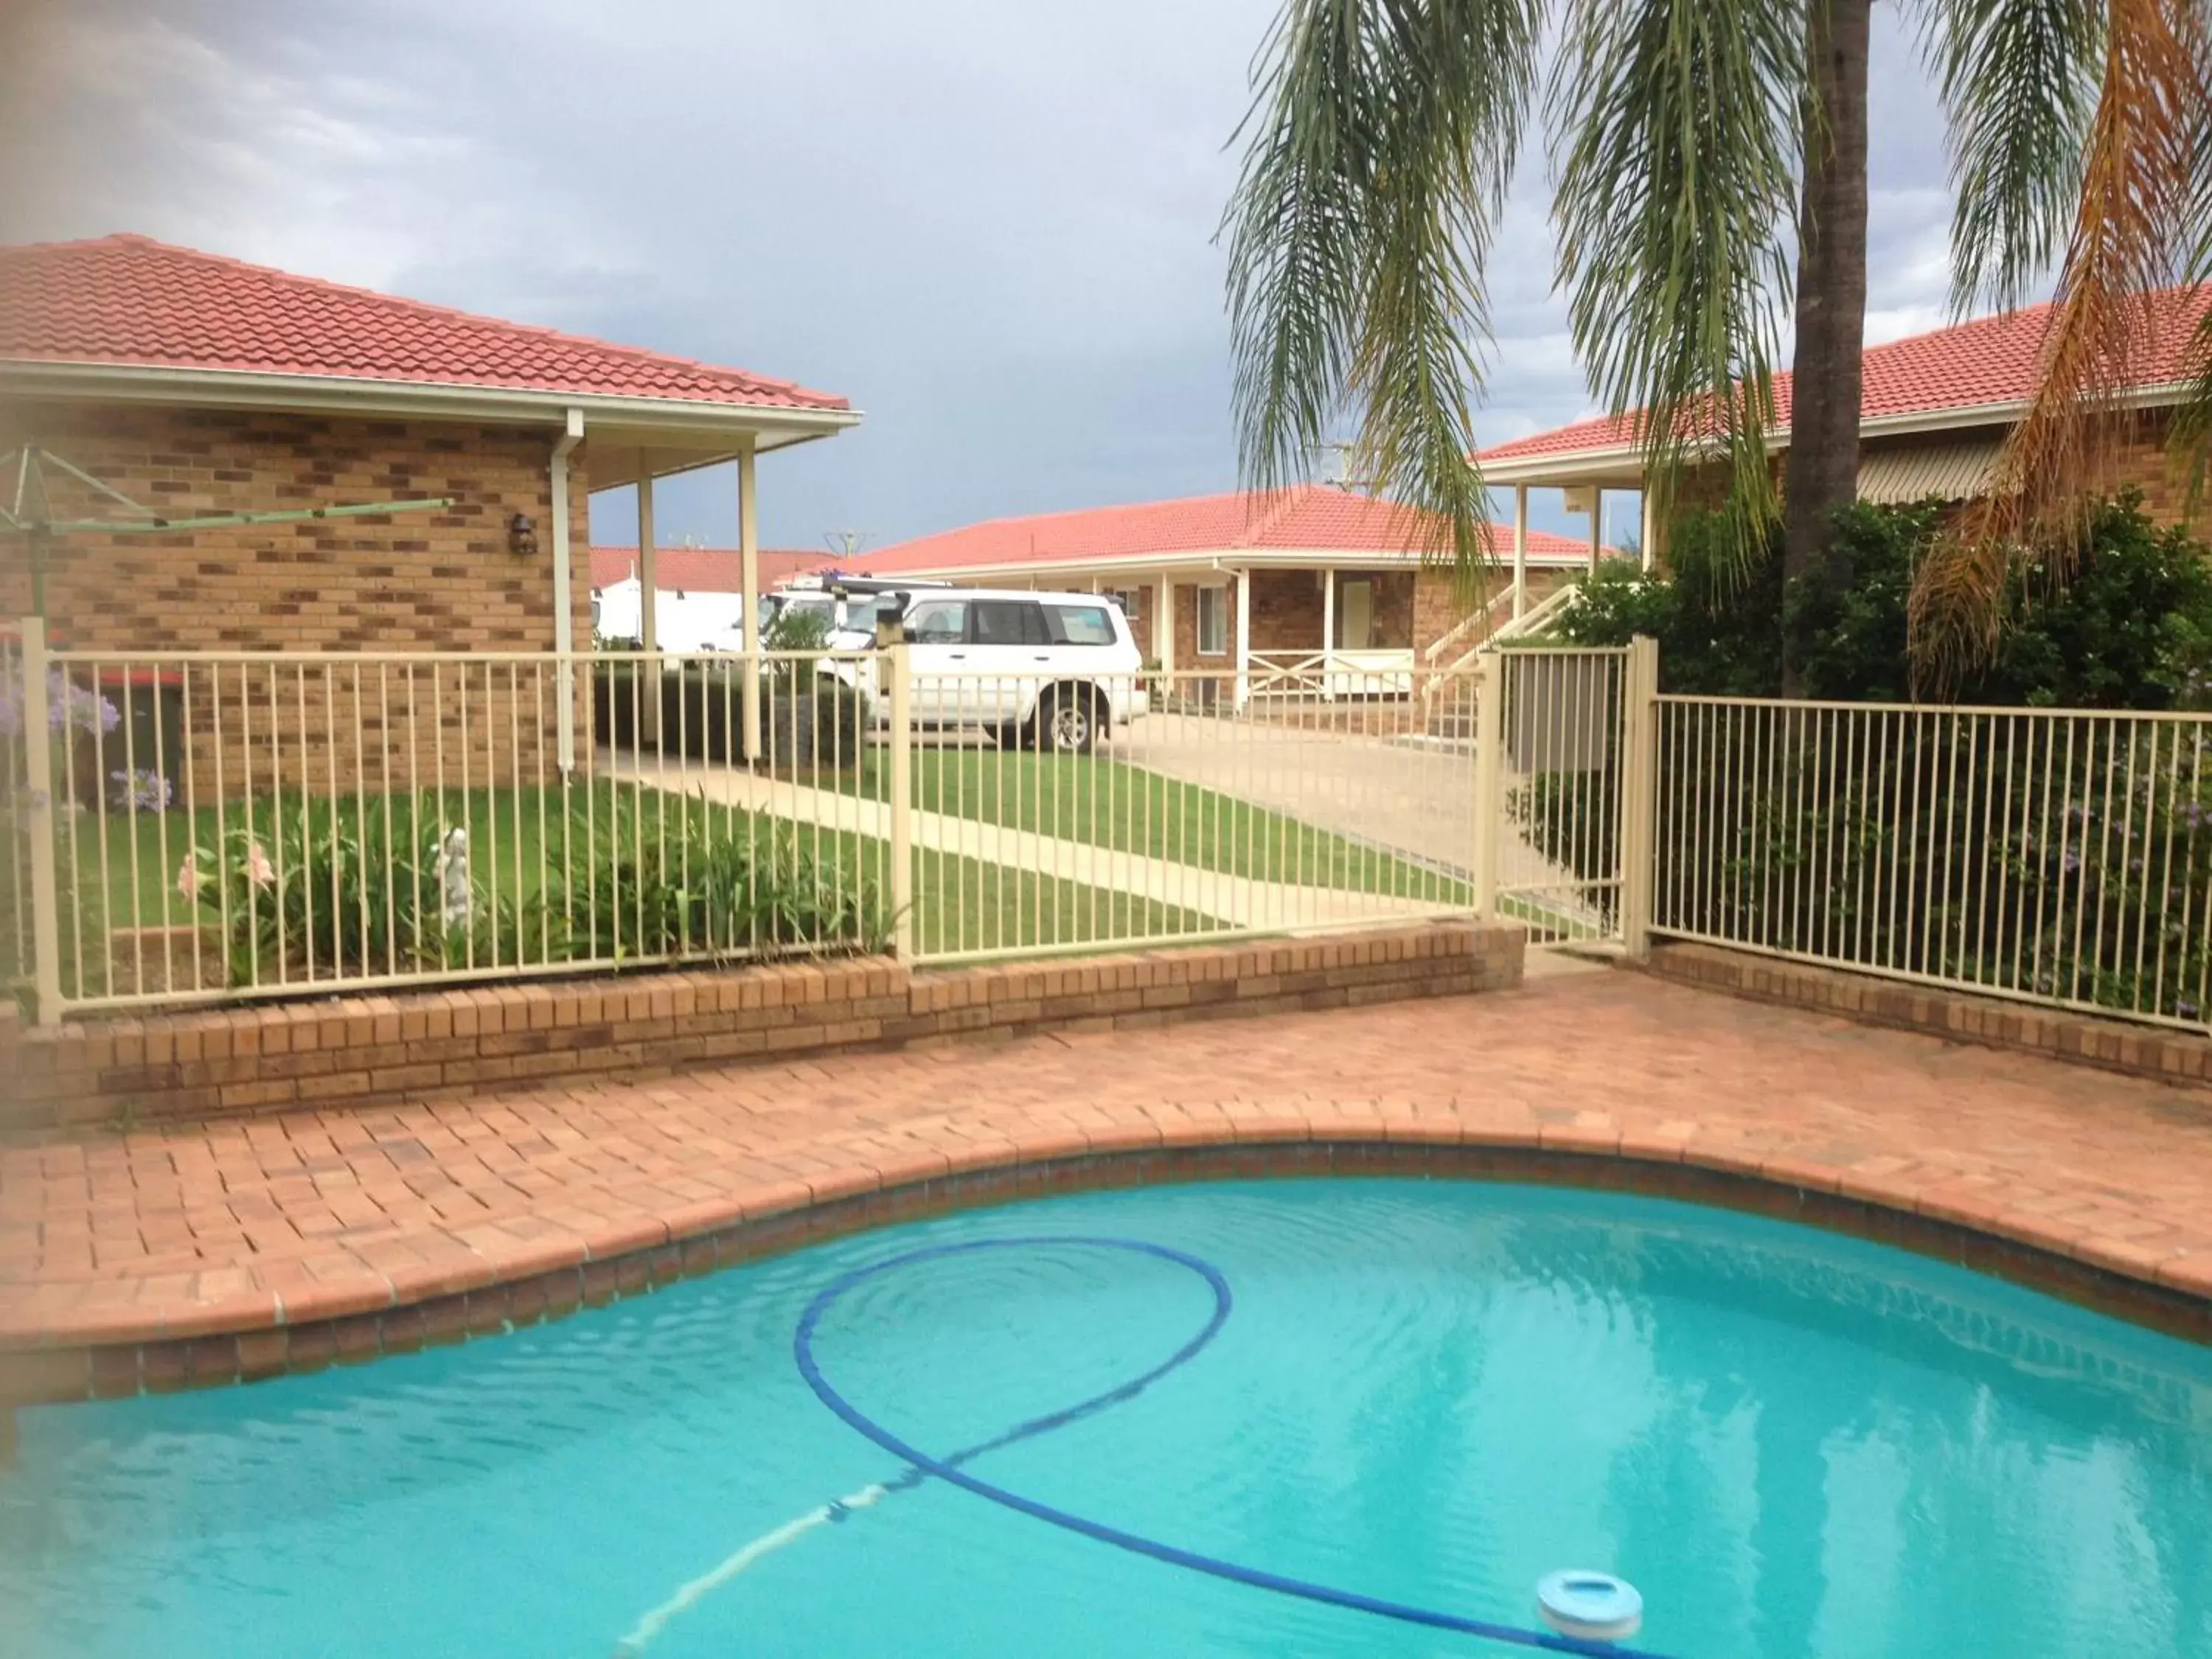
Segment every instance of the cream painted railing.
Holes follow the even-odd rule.
[[[2203,1030],[2212,992],[2212,716],[1762,701],[1668,696],[1659,699],[1654,918],[1656,933],[1905,980]]]
[[[85,1012],[889,948],[924,961],[1362,927],[1471,908],[1472,757],[1407,743],[1403,700],[1237,699],[1223,671],[1092,680],[1060,673],[915,674],[908,645],[867,652],[762,653],[760,750],[745,753],[742,658],[600,653],[119,653],[48,650],[35,623],[0,648],[0,988],[23,995],[43,1022]],[[1329,653],[1328,677],[1365,684],[1360,653]],[[562,725],[590,736],[562,767]]]

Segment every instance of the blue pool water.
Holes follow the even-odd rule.
[[[852,1282],[821,1310],[811,1351],[835,1393],[890,1436],[941,1458],[1158,1369],[1209,1324],[1218,1297],[1180,1255],[1214,1267],[1234,1301],[1212,1340],[1137,1395],[973,1458],[974,1477],[1042,1506],[1256,1570],[1484,1620],[1530,1626],[1534,1582],[1560,1566],[1618,1571],[1644,1591],[1649,1617],[1638,1646],[1686,1659],[1725,1656],[2212,1656],[2212,1353],[1936,1263],[1832,1235],[1662,1200],[1475,1183],[1336,1181],[1170,1187],[1012,1206],[846,1240],[508,1336],[252,1388],[23,1413],[19,1464],[0,1476],[0,1653],[16,1656],[464,1656],[606,1658],[643,1628],[652,1659],[743,1655],[1499,1655],[1517,1650],[1258,1590],[1129,1553],[936,1480],[902,1485],[900,1462],[829,1409],[794,1364],[793,1333],[810,1302],[853,1269],[923,1247],[1047,1234],[1146,1240],[1172,1255],[1061,1243],[939,1253]],[[678,1589],[795,1518],[888,1482],[888,1496],[794,1537],[671,1613]]]

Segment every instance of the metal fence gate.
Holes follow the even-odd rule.
[[[1478,857],[1483,911],[1528,926],[1532,943],[1607,942],[1640,951],[1648,931],[1650,885],[1651,714],[1656,690],[1656,645],[1642,639],[1623,647],[1517,647],[1486,653],[1481,659],[1477,695]]]

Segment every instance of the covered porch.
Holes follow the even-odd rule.
[[[1502,594],[1462,600],[1448,570],[1427,568],[1409,556],[1353,558],[1255,556],[1056,565],[1012,581],[1015,586],[1094,592],[1115,598],[1150,667],[1188,687],[1197,682],[1241,706],[1255,697],[1307,697],[1328,701],[1408,697],[1435,647],[1455,637]],[[996,585],[978,574],[956,578],[976,585]]]
[[[774,410],[767,420],[758,410],[715,410],[702,419],[696,409],[678,406],[647,422],[595,438],[586,450],[588,489],[593,499],[618,491],[634,496],[635,517],[635,625],[639,648],[647,653],[700,649],[697,639],[663,641],[660,611],[662,593],[656,514],[656,486],[661,479],[726,466],[734,471],[740,585],[714,612],[722,647],[741,653],[742,721],[745,754],[759,752],[761,728],[762,595],[774,586],[763,577],[758,531],[758,459],[765,453],[837,434],[860,418],[848,410]],[[564,556],[558,580],[573,590],[577,582]],[[657,705],[647,703],[646,719],[657,725]],[[590,587],[588,567],[580,585]]]

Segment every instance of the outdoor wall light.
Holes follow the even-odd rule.
[[[534,556],[538,548],[535,520],[526,514],[516,513],[510,520],[507,528],[510,551],[520,558]]]

